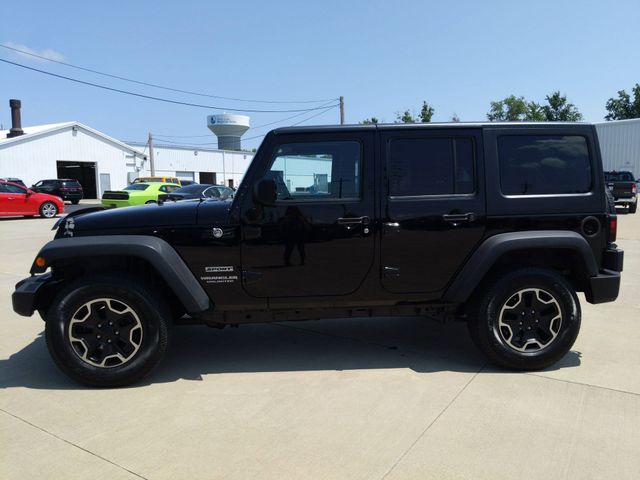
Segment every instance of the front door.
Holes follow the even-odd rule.
[[[265,206],[257,203],[248,194],[241,211],[243,238],[241,250],[244,288],[251,296],[272,298],[346,295],[356,291],[370,270],[374,259],[374,239],[371,226],[374,218],[373,131],[366,132],[281,135],[271,137],[270,144],[260,148],[267,151],[265,163],[254,176],[254,183],[265,177],[275,180],[277,187],[277,200],[274,206]]]
[[[35,210],[29,203],[29,195],[27,195],[27,190],[15,185],[7,184],[0,184],[0,211],[6,215],[33,215]]]
[[[485,228],[485,204],[482,159],[482,135],[480,129],[453,128],[446,129],[430,128],[403,130],[389,128],[382,131],[380,141],[387,181],[382,190],[382,222],[381,275],[383,288],[394,293],[434,293],[443,291],[458,270],[483,237]]]

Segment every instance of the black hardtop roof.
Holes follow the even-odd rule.
[[[522,129],[529,128],[556,130],[560,128],[569,129],[579,127],[592,127],[593,123],[581,122],[490,122],[444,122],[412,123],[362,124],[335,125],[302,126],[282,127],[272,130],[275,135],[280,134],[351,131],[384,130],[436,129],[473,128],[506,128]]]

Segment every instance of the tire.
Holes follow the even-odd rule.
[[[74,205],[78,205],[80,201],[81,200],[71,200],[71,203]]]
[[[469,332],[474,342],[490,361],[501,367],[516,370],[539,370],[556,363],[571,349],[579,332],[581,321],[581,312],[579,302],[574,289],[561,275],[551,270],[531,268],[517,270],[495,279],[481,292],[475,308],[472,309],[468,321]]]
[[[56,204],[52,202],[48,201],[42,204],[39,209],[39,213],[41,217],[46,218],[54,218],[58,213],[58,208]]]
[[[634,204],[630,204],[629,207],[628,213],[631,214],[635,214],[637,210],[637,203],[632,203]]]
[[[115,277],[103,275],[81,277],[60,292],[47,312],[45,329],[46,343],[52,358],[60,369],[77,382],[94,387],[119,387],[137,382],[156,366],[164,356],[168,345],[171,321],[170,310],[161,297],[151,290],[142,286],[140,280],[129,277]]]
[[[146,204],[156,204],[157,202],[153,200],[149,200],[144,203]]]

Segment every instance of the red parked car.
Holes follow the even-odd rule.
[[[41,193],[37,193],[32,190],[14,183],[0,180],[0,216],[32,216],[39,215],[46,218],[53,218],[58,214],[64,212],[64,203],[59,197]]]

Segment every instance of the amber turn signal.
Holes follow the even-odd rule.
[[[36,258],[35,262],[36,266],[41,268],[45,267],[46,263],[44,258],[39,256],[39,257]]]

